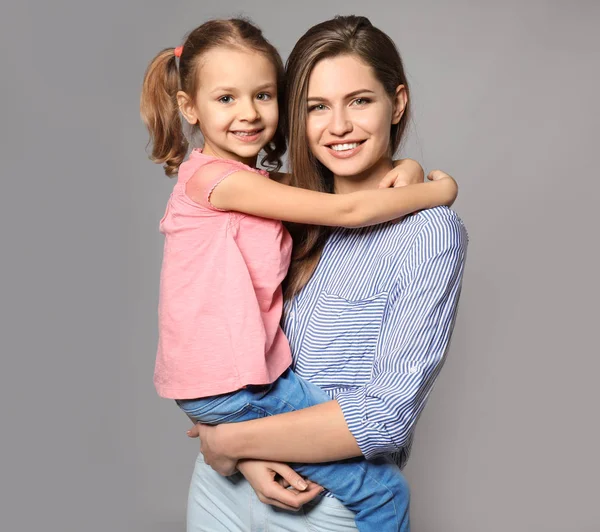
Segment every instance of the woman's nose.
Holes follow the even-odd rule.
[[[330,133],[337,136],[341,136],[353,130],[352,123],[348,118],[346,114],[343,110],[333,111],[331,118],[328,128]]]

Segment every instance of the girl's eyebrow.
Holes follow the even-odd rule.
[[[375,94],[375,92],[369,89],[360,89],[347,94],[343,97],[343,99],[347,99],[351,98],[360,94]],[[327,99],[322,97],[314,96],[309,96],[306,101],[314,101],[323,102],[327,101]]]
[[[276,84],[272,82],[266,82],[258,87],[256,90],[263,90],[268,88],[272,88],[276,87]]]
[[[211,93],[224,92],[235,92],[239,90],[239,86],[238,88],[233,87],[219,86],[212,90]],[[267,82],[254,89],[256,91],[261,91],[267,89],[276,87],[276,85],[272,82]]]
[[[234,92],[237,90],[233,87],[227,87],[221,86],[212,90],[211,93],[222,92]]]

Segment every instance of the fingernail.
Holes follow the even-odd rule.
[[[306,489],[308,486],[306,482],[302,480],[301,479],[298,483],[298,484],[301,489]]]

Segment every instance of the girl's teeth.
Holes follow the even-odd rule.
[[[359,146],[359,143],[345,143],[347,144],[342,144],[332,145],[331,148],[335,151],[343,151],[353,149]]]
[[[241,136],[251,136],[256,134],[258,132],[256,131],[252,132],[237,132],[234,134]]]

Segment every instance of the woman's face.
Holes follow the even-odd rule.
[[[306,128],[309,146],[315,157],[337,177],[352,177],[365,176],[383,160],[389,163],[390,129],[391,123],[399,123],[405,104],[403,85],[399,87],[395,98],[391,98],[385,91],[383,86],[376,78],[371,67],[367,65],[354,55],[342,55],[319,61],[312,70],[308,86],[308,111]]]

